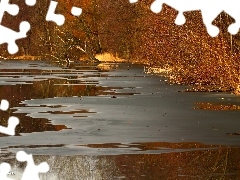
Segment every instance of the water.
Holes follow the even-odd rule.
[[[21,120],[16,129],[16,136],[12,137],[0,134],[0,146],[2,150],[1,157],[15,165],[15,171],[21,174],[22,168],[18,162],[14,161],[14,154],[21,149],[34,155],[36,161],[46,160],[53,169],[41,178],[54,179],[149,179],[169,178],[175,179],[221,177],[233,178],[239,177],[239,168],[237,164],[239,159],[240,131],[240,122],[239,115],[240,97],[227,93],[216,93],[184,92],[186,86],[169,85],[166,78],[145,74],[142,66],[129,64],[92,64],[74,63],[68,68],[58,67],[43,61],[10,61],[0,62],[0,98],[9,100],[11,109],[6,112],[1,112],[1,125],[7,125],[7,120],[10,115],[16,116]],[[65,168],[66,164],[72,168]],[[61,166],[60,170],[54,166]],[[67,161],[71,157],[71,162]],[[15,177],[19,176],[15,172]]]

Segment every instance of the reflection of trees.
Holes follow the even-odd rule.
[[[19,124],[16,128],[15,131],[16,131],[16,135],[19,135],[19,133],[29,133],[36,132],[53,131],[60,131],[64,129],[68,129],[67,126],[63,125],[54,125],[50,123],[52,122],[47,119],[43,118],[34,118],[27,116],[26,115],[28,114],[19,113],[17,114],[13,114],[16,116],[20,119],[20,123]]]
[[[49,158],[47,162],[51,165],[52,169],[52,173],[55,178],[61,180],[86,179],[110,179],[108,180],[114,179],[114,174],[116,171],[116,167],[114,161],[105,158],[101,158],[88,156],[82,156],[58,157],[54,156]]]
[[[38,164],[44,161],[48,162],[51,170],[46,174],[41,174],[42,179],[74,180],[83,179],[94,179],[98,180],[103,179],[118,179],[118,177],[125,177],[125,179],[200,179],[240,179],[240,148],[234,148],[217,146],[219,147],[217,149],[197,150],[192,149],[187,152],[180,152],[160,154],[137,154],[127,155],[105,156],[34,156],[35,163]],[[13,165],[17,163],[17,167],[24,168],[24,166],[14,160],[8,160]]]
[[[83,179],[83,180],[87,179],[92,180],[102,180],[100,179],[109,180],[116,179],[117,173],[118,175],[118,170],[115,164],[114,159],[104,158],[106,157],[88,156],[34,156],[35,165],[45,161],[49,164],[50,168],[49,172],[45,174],[40,174],[40,180],[78,180]],[[22,172],[25,168],[25,163],[18,163],[15,159],[7,160],[12,166],[17,168],[11,171],[18,171]]]
[[[125,176],[128,179],[189,179],[195,178],[198,179],[232,179],[238,179],[235,177],[240,177],[240,162],[239,164],[240,156],[240,148],[233,148],[224,146],[214,145],[207,145],[196,143],[177,143],[158,142],[154,143],[139,143],[127,144],[127,148],[139,148],[141,153],[145,150],[145,154],[140,154],[126,155],[122,155],[114,156],[116,164],[120,172],[121,176]],[[105,144],[91,144],[86,146],[93,148],[109,148],[110,152],[115,150],[112,148],[120,148],[121,143],[109,143]],[[160,149],[171,149],[170,153],[163,153],[161,155],[159,150],[159,154],[148,154],[149,150],[157,150]],[[174,152],[174,149],[182,151],[180,152]],[[111,156],[107,156],[108,158],[112,158]]]
[[[10,85],[0,86],[0,97],[4,99],[13,99],[13,95],[14,96],[15,102],[11,102],[11,106],[15,106],[17,101],[27,99],[37,99],[46,98],[61,97],[82,96],[91,96],[96,95],[97,91],[98,91],[102,88],[94,85],[90,85],[82,83],[81,85],[81,82],[76,80],[70,81],[66,79],[48,79],[50,80],[34,81],[33,80],[32,84],[28,84],[14,85],[15,86]]]
[[[138,177],[141,179],[192,179],[238,179],[240,176],[240,168],[239,164],[240,156],[239,154],[240,150],[236,148],[222,148],[215,150],[211,150],[193,151],[177,153],[169,153],[158,155],[152,155],[148,154],[142,155],[123,155],[116,160],[119,168],[124,164],[128,166],[120,168],[121,172],[124,175],[129,178]]]
[[[33,81],[32,84],[28,84],[8,85],[0,86],[0,99],[5,99],[9,100],[11,107],[17,107],[21,106],[21,101],[28,99],[40,99],[57,97],[88,96],[92,96],[96,95],[101,88],[94,85],[89,85],[83,81],[80,86],[80,81],[68,79],[48,79],[50,80]],[[4,126],[8,126],[8,118],[13,115],[21,119],[20,123],[16,129],[17,136],[20,133],[26,133],[48,131],[57,131],[68,128],[64,125],[55,125],[49,124],[49,120],[44,118],[32,118],[20,113],[18,114],[13,114],[13,110],[9,109],[9,110],[5,112],[1,111],[1,115],[0,124]],[[1,137],[6,135],[0,134]]]
[[[82,64],[76,67],[75,68],[72,63],[70,67],[71,68],[75,69],[74,72],[66,70],[45,70],[44,68],[39,70],[35,69],[16,69],[12,70],[6,69],[2,69],[3,76],[8,75],[11,71],[11,76],[5,81],[9,83],[13,82],[19,82],[18,78],[21,78],[20,84],[12,85],[0,85],[0,99],[7,99],[9,102],[11,107],[25,106],[20,103],[25,100],[36,99],[41,99],[59,97],[70,97],[93,96],[102,95],[127,94],[125,93],[121,93],[111,90],[114,89],[122,89],[119,87],[105,87],[99,86],[99,82],[96,80],[91,80],[88,78],[95,77],[103,77],[104,75],[98,70],[96,66],[90,65],[88,63],[88,69],[90,73],[81,73],[75,72],[82,69],[86,71],[86,67]],[[53,125],[49,124],[49,120],[44,118],[33,118],[26,116],[26,114],[19,113],[14,115],[21,119],[20,124],[16,127],[17,134],[22,133],[26,133],[48,131],[57,131],[68,128],[64,125]],[[1,117],[0,124],[6,126],[8,122],[8,118],[12,115],[14,110],[10,109],[6,112],[0,112]],[[56,114],[61,114],[61,112],[55,111]],[[133,95],[132,91],[129,95]],[[92,69],[95,72],[91,72]],[[30,84],[24,84],[26,83],[32,83]],[[1,133],[0,136],[4,136]]]
[[[101,88],[94,85],[70,85],[75,83],[77,84],[80,82],[74,80],[70,82],[70,81],[63,79],[51,79],[49,80],[37,81],[31,82],[34,84],[26,84],[16,85],[0,86],[0,99],[7,99],[10,101],[11,107],[17,107],[23,105],[19,104],[22,100],[29,99],[40,99],[57,97],[88,96],[92,96],[96,95]],[[68,128],[64,125],[55,125],[49,124],[49,120],[44,118],[34,118],[34,119],[30,117],[25,114],[17,113],[19,114],[13,114],[13,110],[9,109],[6,113],[1,111],[1,115],[0,124],[7,127],[8,122],[8,118],[13,115],[21,119],[20,124],[16,128],[16,132],[18,136],[20,132],[21,133],[42,132],[45,131],[57,131]],[[0,134],[1,137],[6,135]]]

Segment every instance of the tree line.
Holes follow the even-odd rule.
[[[17,0],[12,0],[11,3],[18,4],[21,8],[20,12],[15,18],[5,13],[2,24],[17,31],[19,25],[22,20],[26,20],[30,22],[31,26],[28,37],[17,41],[20,48],[19,52],[15,56],[26,55],[39,56],[43,59],[69,59],[78,60],[89,59],[97,61],[94,55],[107,52],[122,58],[146,64],[153,67],[167,68],[171,70],[169,75],[172,82],[182,84],[190,84],[196,86],[198,90],[208,90],[210,85],[212,90],[221,91],[231,91],[240,92],[240,72],[239,55],[240,39],[239,34],[233,36],[228,33],[227,28],[235,20],[223,12],[212,22],[220,28],[220,33],[217,37],[213,38],[209,36],[203,23],[200,11],[186,12],[185,16],[187,20],[183,26],[177,26],[174,22],[178,12],[166,5],[163,6],[163,10],[158,14],[151,13],[150,6],[153,0],[145,0],[132,4],[127,0],[117,0],[113,1],[101,0],[58,0],[58,4],[56,12],[64,15],[66,19],[65,24],[61,26],[57,26],[54,22],[49,22],[45,20],[50,0],[44,0],[38,1],[34,7],[27,7],[24,2]],[[73,6],[81,7],[84,12],[78,17],[73,16],[70,12]],[[0,45],[0,52],[2,57],[12,58],[6,50],[7,45]]]

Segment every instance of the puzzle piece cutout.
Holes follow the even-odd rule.
[[[56,24],[60,26],[64,24],[65,20],[65,17],[63,15],[59,14],[55,14],[55,12],[58,2],[54,1],[51,1],[50,4],[46,17],[47,22],[48,21],[52,21],[56,23]]]
[[[134,3],[138,2],[138,0],[130,0],[130,3]]]
[[[27,162],[27,165],[23,174],[21,180],[40,180],[39,177],[39,173],[45,173],[49,171],[49,165],[45,162],[40,163],[39,165],[35,165],[34,162],[32,155],[33,154],[28,154],[23,151],[19,151],[16,155],[16,159],[21,162]],[[19,125],[19,120],[17,117],[13,117],[13,116],[9,118],[8,123],[8,128],[0,126],[0,132],[3,133],[11,135],[15,135],[15,128],[18,123]],[[8,163],[3,162],[3,163],[0,164],[0,180],[15,180],[6,176],[13,174],[15,173],[11,172],[10,173],[11,167]],[[6,111],[9,107],[9,103],[7,100],[3,99],[1,102],[0,107],[1,110]]]
[[[58,2],[54,1],[51,1],[50,4],[46,17],[47,22],[48,21],[52,21],[56,23],[56,24],[60,26],[64,24],[65,20],[65,17],[61,14],[56,14],[55,12]],[[79,16],[81,15],[82,11],[82,9],[77,7],[73,6],[71,10],[71,14],[78,17]]]
[[[13,119],[10,118],[8,122],[9,125],[8,128],[3,128],[5,127],[0,126],[0,132],[2,133],[9,134],[7,135],[15,134],[15,127],[17,127],[13,124],[18,124],[19,122],[19,120]],[[11,167],[8,163],[1,163],[0,166],[0,179],[3,180],[14,180],[12,179],[7,177],[7,175],[9,175]],[[6,111],[9,107],[9,103],[8,101],[3,99],[1,102],[0,107],[0,108],[2,111]],[[10,125],[10,130],[9,128]]]
[[[11,166],[7,163],[4,162],[0,164],[0,179],[3,180],[14,180],[14,179],[7,177],[7,174],[8,176],[11,169]]]
[[[28,22],[24,21],[22,22],[21,23],[19,27],[20,31],[21,32],[16,32],[4,26],[0,25],[0,44],[7,43],[8,43],[8,52],[11,54],[16,54],[14,53],[18,52],[18,47],[15,42],[17,39],[21,39],[26,37],[26,33],[30,30],[30,25]],[[3,16],[5,12],[9,13],[10,15],[15,16],[19,13],[19,7],[15,4],[9,4],[9,0],[1,0],[0,5],[0,23],[2,22]],[[30,6],[31,6],[35,5],[36,1],[37,0],[25,0],[26,4]]]
[[[4,133],[5,134],[14,136],[15,134],[15,129],[16,127],[19,123],[19,119],[17,117],[11,116],[8,120],[8,127],[6,127],[0,126],[0,133]]]
[[[40,180],[39,175],[39,173],[45,173],[49,171],[49,165],[45,162],[40,163],[39,165],[35,165],[34,162],[32,155],[33,154],[28,154],[23,151],[19,151],[16,155],[16,159],[21,162],[27,162],[27,165],[22,175],[21,180]],[[10,172],[11,168],[11,166],[7,163],[4,162],[0,164],[0,180],[14,180],[14,179],[7,177],[13,172]]]
[[[19,13],[19,7],[15,4],[11,4],[10,5],[9,0],[1,0],[0,3],[0,44],[8,43],[8,51],[10,54],[14,54],[18,52],[19,49],[15,41],[18,39],[21,39],[27,37],[27,33],[30,29],[30,24],[26,21],[21,22],[19,27],[20,31],[18,32],[12,30],[6,27],[1,25],[2,19],[5,12],[9,13],[10,15],[15,16]],[[55,22],[59,26],[63,25],[65,21],[65,17],[61,14],[55,14],[55,12],[58,2],[54,1],[51,1],[48,10],[46,17],[46,20]],[[77,7],[72,7],[71,11],[72,15],[76,16],[80,16],[82,12],[82,9]],[[25,0],[25,2],[28,6],[32,6],[36,4],[36,0]]]
[[[0,5],[0,24],[2,21],[2,19],[5,12],[8,12],[10,15],[15,16],[17,15],[19,11],[19,7],[15,4],[9,4],[9,0],[1,0]]]
[[[201,10],[203,21],[206,27],[207,31],[210,36],[215,37],[219,34],[219,29],[218,27],[213,25],[212,23],[217,17],[220,13],[224,11],[228,14],[233,18],[235,19],[235,23],[231,24],[228,28],[228,32],[234,35],[238,33],[240,26],[240,11],[239,9],[240,5],[240,1],[234,0],[217,0],[219,1],[211,0],[156,0],[152,3],[150,8],[152,12],[157,13],[161,12],[163,3],[164,4],[166,4],[171,7],[178,11],[178,14],[175,21],[175,24],[180,25],[184,24],[186,20],[184,14],[182,13],[189,11]],[[135,3],[139,0],[130,0],[130,3]]]
[[[6,100],[4,99],[1,101],[0,108],[2,111],[6,111],[9,107],[9,102]]]
[[[29,6],[34,6],[36,4],[36,0],[25,0],[25,3]]]
[[[28,154],[23,151],[18,151],[16,155],[16,159],[21,162],[27,162],[27,165],[22,176],[21,180],[40,180],[39,175],[39,173],[47,173],[49,170],[49,165],[45,162],[40,163],[39,165],[35,165],[32,155],[33,154]]]
[[[8,51],[10,54],[14,54],[18,52],[19,49],[15,41],[18,39],[24,38],[27,37],[27,33],[30,29],[30,24],[28,22],[24,21],[22,22],[21,23],[19,28],[20,30],[20,32],[16,32],[4,26],[0,25],[0,44],[7,43],[8,43]]]
[[[82,9],[77,7],[72,7],[71,12],[72,15],[76,16],[80,16],[82,12]]]
[[[8,127],[4,127],[0,125],[0,133],[3,133],[9,135],[15,135],[15,129],[16,127],[19,123],[19,119],[17,117],[11,116],[8,120]],[[2,100],[0,105],[0,109],[4,111],[6,111],[9,107],[9,102],[6,100]]]

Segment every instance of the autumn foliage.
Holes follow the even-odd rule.
[[[66,19],[65,24],[59,27],[53,22],[47,22],[45,19],[50,0],[37,1],[37,4],[33,7],[27,7],[22,1],[12,0],[11,3],[19,4],[22,9],[20,14],[15,17],[5,14],[2,24],[17,30],[19,24],[22,20],[26,20],[30,22],[32,26],[31,30],[28,34],[28,38],[16,41],[20,47],[20,52],[15,56],[26,55],[41,56],[42,59],[63,60],[67,58],[74,60],[87,60],[85,59],[97,60],[95,55],[107,52],[119,57],[135,62],[143,63],[153,67],[158,67],[172,69],[169,73],[170,80],[175,83],[193,85],[198,90],[230,91],[240,93],[240,72],[239,53],[240,41],[239,34],[232,36],[227,32],[227,28],[234,20],[225,13],[220,14],[213,23],[220,28],[220,33],[215,39],[209,36],[202,21],[201,13],[197,11],[185,13],[187,21],[183,26],[178,26],[174,24],[177,13],[178,12],[165,4],[161,13],[157,14],[152,13],[149,7],[153,0],[146,0],[140,1],[134,4],[130,4],[128,0],[117,0],[113,1],[99,0],[58,0],[58,4],[56,12],[64,15]],[[79,17],[75,17],[70,13],[72,6],[82,7],[84,13]],[[2,57],[12,58],[6,50],[6,45],[0,45],[0,52]]]

